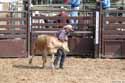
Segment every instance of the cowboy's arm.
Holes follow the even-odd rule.
[[[59,40],[63,41],[67,41],[68,39],[68,37],[65,32],[61,32],[59,35]]]

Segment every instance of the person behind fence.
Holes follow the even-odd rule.
[[[109,14],[107,10],[109,10],[109,9],[111,5],[110,0],[96,0],[96,7],[97,11],[99,11],[101,7],[105,12],[105,16],[108,17],[109,17]],[[109,21],[104,22],[107,24],[109,24]]]
[[[63,1],[65,5],[66,4],[68,3],[68,0],[65,0]]]
[[[102,9],[105,10],[109,10],[109,9],[111,5],[110,0],[104,0],[100,1],[102,2]],[[105,15],[107,18],[109,15],[109,13],[106,12]]]
[[[109,10],[109,9],[111,5],[110,0],[96,0],[96,9],[99,10],[100,10],[101,7],[103,10]],[[109,16],[109,14],[108,14],[105,16]]]
[[[71,5],[71,10],[72,10],[70,14],[71,17],[77,17],[78,15],[78,11],[80,7],[80,2],[82,1],[78,0],[70,0],[69,4]],[[71,24],[73,25],[73,29],[78,29],[77,24],[78,24],[78,20],[76,19],[71,19]],[[76,11],[73,11],[74,10]]]
[[[68,37],[71,31],[72,32],[73,31],[72,26],[73,25],[65,25],[62,29],[57,32],[56,37],[62,42],[66,41],[67,43],[68,41]],[[55,60],[54,61],[54,65],[57,67],[58,62],[61,62],[59,64],[59,68],[63,69],[63,67],[65,59],[66,54],[65,53],[63,49],[64,48],[59,48],[57,51]]]
[[[67,18],[68,17],[68,13],[65,11],[67,9],[63,7],[61,7],[60,11],[61,10],[61,12],[59,12],[59,14],[57,16],[60,16],[60,18],[62,18],[62,19],[59,19],[57,20],[58,23],[62,23],[61,25],[59,26],[59,28],[63,28],[63,26],[64,24],[69,23],[69,20]],[[64,23],[64,24],[63,23]]]

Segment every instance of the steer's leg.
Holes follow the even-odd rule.
[[[33,55],[29,57],[30,59],[29,60],[29,64],[32,64]]]
[[[32,59],[33,61],[34,54],[36,54],[36,48],[33,49],[33,53],[29,58],[29,64],[32,64]]]
[[[29,59],[29,64],[32,64],[32,59],[33,61],[34,54],[30,56]]]
[[[52,58],[51,63],[52,70],[54,70],[54,54],[52,54]]]
[[[47,52],[45,51],[43,51],[42,59],[43,63],[42,68],[44,68],[47,61]]]
[[[47,55],[42,55],[42,57],[43,63],[42,68],[44,68],[47,61]]]

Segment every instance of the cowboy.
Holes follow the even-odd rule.
[[[64,41],[68,42],[68,37],[71,31],[72,33],[73,29],[71,25],[65,25],[62,30],[59,30],[56,35],[59,40],[63,42],[66,42]],[[57,51],[56,55],[57,55],[54,61],[54,64],[56,67],[59,61],[60,58],[59,68],[63,69],[63,66],[66,54],[65,53],[63,49],[64,48],[59,48]]]
[[[58,31],[56,35],[59,40],[63,42],[64,41],[68,41],[68,35],[71,34],[69,33],[73,31],[73,29],[71,25],[65,25],[62,29]]]

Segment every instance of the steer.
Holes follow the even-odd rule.
[[[59,40],[58,39],[57,37],[49,35],[39,35],[36,40],[33,47],[33,54],[30,59],[29,62],[30,65],[32,63],[32,59],[34,55],[34,53],[35,55],[37,51],[40,51],[40,53],[42,56],[43,63],[42,67],[44,68],[45,66],[45,64],[47,60],[47,55],[52,55],[51,65],[53,70],[54,68],[54,63],[53,65],[54,60],[54,56],[56,52],[57,54],[57,50],[60,48],[63,48],[65,52],[69,52],[68,42],[66,41],[63,42]]]

